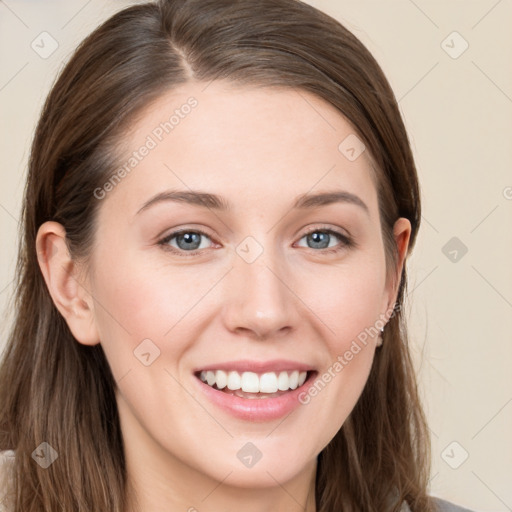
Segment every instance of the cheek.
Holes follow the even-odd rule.
[[[95,315],[102,346],[121,395],[133,414],[142,425],[150,417],[155,423],[147,429],[165,429],[167,424],[177,424],[176,412],[190,408],[190,397],[182,392],[181,385],[173,376],[178,376],[175,366],[193,343],[194,336],[190,336],[190,320],[193,316],[193,307],[215,282],[213,276],[205,280],[205,276],[191,270],[178,269],[140,254],[131,257],[127,250],[123,259],[110,260],[106,254],[102,265],[96,273],[94,291],[97,300]],[[197,414],[204,414],[202,408]]]
[[[314,386],[300,399],[304,404],[314,410],[314,414],[309,415],[310,428],[314,430],[317,421],[321,421],[324,426],[318,449],[322,449],[338,431],[354,407],[362,392],[369,376],[375,352],[375,344],[379,331],[385,274],[384,268],[372,263],[372,257],[367,262],[361,261],[356,265],[348,265],[342,268],[330,269],[315,279],[317,284],[322,283],[321,292],[319,287],[304,286],[300,293],[319,321],[316,325],[321,325],[328,357],[317,378]]]
[[[112,253],[104,251],[101,257],[102,264],[97,267],[92,289],[95,300],[95,318],[100,335],[100,340],[115,373],[122,374],[133,365],[138,349],[157,354],[176,360],[186,349],[189,342],[187,336],[182,334],[178,336],[194,316],[195,310],[201,307],[201,301],[224,274],[225,269],[216,267],[199,272],[191,266],[168,265],[161,256],[147,255],[140,252],[131,254],[128,249],[115,254],[124,254],[123,258],[116,258]],[[172,354],[168,349],[172,345]]]
[[[381,261],[370,255],[352,260],[341,266],[323,269],[316,274],[310,274],[310,279],[304,282],[299,292],[315,314],[324,325],[331,354],[340,354],[349,349],[352,340],[359,337],[364,340],[364,333],[368,334],[366,342],[371,342],[370,336],[376,334],[375,327],[376,322],[381,318],[383,304],[385,280],[385,269],[384,264],[375,263]]]

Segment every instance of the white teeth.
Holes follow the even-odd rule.
[[[241,377],[239,373],[238,372],[230,371],[227,377],[227,385],[228,389],[232,390],[236,390],[241,388]]]
[[[293,371],[291,375],[289,380],[289,384],[291,389],[296,389],[298,386],[299,372],[297,371]]]
[[[241,387],[242,391],[246,392],[250,392],[254,393],[259,392],[259,378],[257,374],[252,372],[243,372],[241,380]]]
[[[200,372],[200,379],[204,382],[211,386],[216,385],[218,389],[223,389],[226,387],[230,390],[235,391],[239,390],[249,393],[276,393],[279,391],[284,391],[293,390],[305,383],[307,376],[307,372],[295,370],[290,372],[282,371],[278,374],[274,372],[268,372],[260,375],[253,372],[244,372],[241,374],[235,371],[226,372],[222,370],[209,370]]]
[[[225,372],[221,370],[217,370],[215,374],[215,378],[218,389],[222,389],[226,387],[228,378],[226,372]]]
[[[285,391],[289,389],[289,378],[287,372],[282,371],[279,375],[278,380],[278,389],[281,391]]]
[[[266,393],[273,393],[277,392],[278,388],[278,379],[275,373],[270,372],[262,375],[259,379],[259,392]]]
[[[207,383],[211,386],[216,382],[216,377],[214,372],[212,371],[207,371],[206,374],[206,379]]]

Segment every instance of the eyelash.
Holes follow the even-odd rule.
[[[211,239],[213,238],[203,231],[196,229],[182,229],[173,232],[158,241],[158,245],[162,246],[164,250],[169,251],[181,257],[192,257],[197,255],[205,249],[197,249],[193,251],[186,251],[175,248],[167,244],[172,239],[184,233],[192,233],[199,234]],[[308,248],[316,252],[320,252],[334,254],[348,248],[357,247],[357,245],[350,237],[331,229],[313,228],[302,235],[301,239],[313,233],[319,232],[334,235],[340,239],[342,243],[336,248],[328,248],[317,250],[310,248]]]

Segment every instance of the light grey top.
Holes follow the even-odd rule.
[[[9,512],[10,508],[9,503],[9,498],[6,494],[11,487],[11,482],[12,478],[11,471],[11,465],[14,458],[15,452],[11,450],[7,450],[3,451],[0,451],[0,512]]]
[[[473,512],[473,511],[450,502],[436,497],[437,498],[434,498],[438,507],[438,512]]]
[[[15,453],[11,450],[4,451],[0,451],[0,512],[9,512],[11,508],[9,502],[9,498],[6,494],[7,490],[11,487],[10,483],[12,478],[11,471],[11,466]],[[439,510],[436,512],[474,512],[470,510],[454,504],[448,501],[435,497],[433,497]],[[404,501],[400,510],[400,512],[411,512],[411,510],[407,503]]]

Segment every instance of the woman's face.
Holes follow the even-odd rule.
[[[375,185],[372,181],[367,152],[360,147],[350,124],[332,106],[310,94],[289,89],[233,88],[226,84],[187,84],[166,94],[143,113],[127,137],[117,180],[96,191],[100,209],[88,285],[94,303],[93,321],[118,385],[117,398],[129,462],[145,471],[201,475],[238,486],[264,487],[287,481],[313,468],[318,454],[336,434],[355,405],[366,383],[375,353],[376,333],[396,299],[396,290],[386,283],[385,258]],[[410,224],[403,218],[395,227],[406,249]],[[274,390],[277,386],[297,389],[279,392],[277,397],[253,393],[259,388]],[[201,370],[206,379],[218,378],[222,391],[201,381]],[[237,397],[231,393],[240,384],[254,392]],[[199,192],[217,197],[198,202],[195,195]]]

